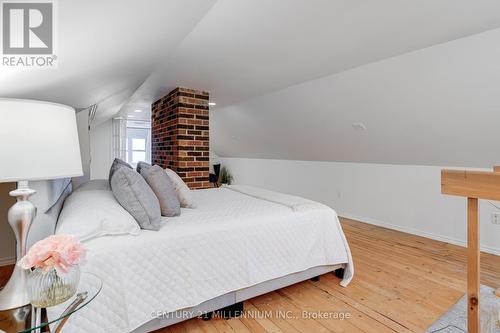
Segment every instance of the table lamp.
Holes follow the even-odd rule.
[[[17,201],[10,209],[8,213],[8,221],[14,232],[16,240],[16,263],[26,254],[26,243],[29,230],[36,213],[36,208],[28,199],[36,192],[28,187],[28,181],[53,179],[80,176],[82,175],[82,168],[75,112],[73,108],[63,105],[33,100],[5,99],[0,98],[0,182],[17,182],[17,189],[10,192],[10,196],[16,197]],[[27,281],[28,271],[21,268],[16,264],[8,284],[0,291],[0,311],[17,308],[29,304],[27,292]]]

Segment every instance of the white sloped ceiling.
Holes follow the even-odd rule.
[[[412,1],[390,0],[199,0],[97,1],[59,0],[60,36],[60,61],[58,70],[17,72],[3,70],[0,79],[0,96],[43,99],[83,107],[99,102],[98,115],[102,121],[118,112],[125,115],[140,109],[148,111],[152,102],[178,85],[207,90],[218,106],[212,110],[212,142],[214,151],[222,156],[232,156],[395,163],[476,165],[491,162],[490,151],[498,138],[493,128],[496,119],[493,111],[498,105],[494,92],[498,84],[496,75],[497,37],[494,30],[500,27],[500,2],[496,0],[430,0]],[[352,122],[363,122],[367,127],[366,132],[352,129]],[[469,143],[461,137],[475,137]],[[473,117],[466,112],[475,112],[479,117]]]
[[[157,98],[176,86],[180,85],[209,90],[219,106],[225,106],[309,80],[341,72],[348,69],[495,28],[500,27],[500,2],[493,0],[426,0],[416,1],[382,0],[376,1],[352,0],[219,0],[175,50],[170,58],[157,68],[129,102],[134,103],[146,96]]]
[[[158,67],[137,91],[122,111],[129,112],[143,102],[145,108],[150,101],[142,96],[159,97],[177,85],[209,90],[217,106],[211,111],[211,143],[213,151],[224,157],[247,157],[433,165],[490,166],[500,155],[495,153],[500,141],[497,129],[500,100],[495,92],[500,82],[496,73],[499,56],[497,32],[474,35],[500,27],[500,1],[369,1],[293,0],[227,1],[219,0],[178,47],[167,62]],[[365,131],[355,130],[351,124],[362,122],[366,127]]]
[[[500,164],[500,29],[497,29],[360,67],[334,75],[300,84],[263,96],[215,110],[211,114],[211,141],[220,156],[332,161],[367,162],[372,163],[488,167]],[[359,128],[359,122],[365,126],[365,130]]]
[[[5,97],[39,99],[67,104],[77,108],[84,108],[96,103],[100,104],[96,120],[99,121],[110,117],[117,112],[159,63],[165,60],[212,6],[215,0],[83,0],[57,0],[58,49],[57,54],[59,62],[57,69],[12,69],[0,68],[0,96]]]

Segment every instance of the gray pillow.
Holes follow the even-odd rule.
[[[172,217],[180,215],[180,203],[177,197],[177,195],[172,182],[164,170],[159,165],[153,165],[155,166],[142,167],[141,174],[154,192],[159,202],[162,216]]]
[[[113,176],[113,175],[119,168],[126,167],[132,169],[133,169],[131,165],[120,159],[116,158],[115,158],[112,164],[109,172],[109,176],[108,178],[109,184],[111,184],[111,180]]]
[[[138,173],[141,173],[142,168],[143,169],[147,169],[151,168],[151,165],[145,162],[141,161],[139,163],[138,161],[137,167],[136,169]]]
[[[153,230],[159,230],[161,226],[161,215],[159,202],[156,196],[143,177],[133,170],[122,166],[115,171],[111,179],[111,188],[116,199],[135,219],[142,229]]]

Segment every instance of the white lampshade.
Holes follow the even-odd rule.
[[[10,99],[0,99],[0,182],[52,179],[79,176],[83,175],[77,128],[75,110],[68,106],[46,102],[30,100]]]

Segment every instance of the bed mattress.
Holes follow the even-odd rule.
[[[76,333],[93,332],[129,332],[149,321],[159,312],[166,313],[194,306],[218,296],[276,278],[317,266],[348,263],[343,285],[347,284],[352,277],[352,267],[350,251],[336,214],[331,208],[320,205],[313,209],[298,211],[279,203],[225,188],[194,191],[196,209],[182,209],[180,217],[166,218],[165,224],[159,232],[142,230],[139,236],[107,236],[84,242],[88,250],[87,260],[81,271],[93,272],[103,280],[103,289],[94,301],[71,317],[63,331]],[[62,310],[55,308],[49,311],[49,316]]]

